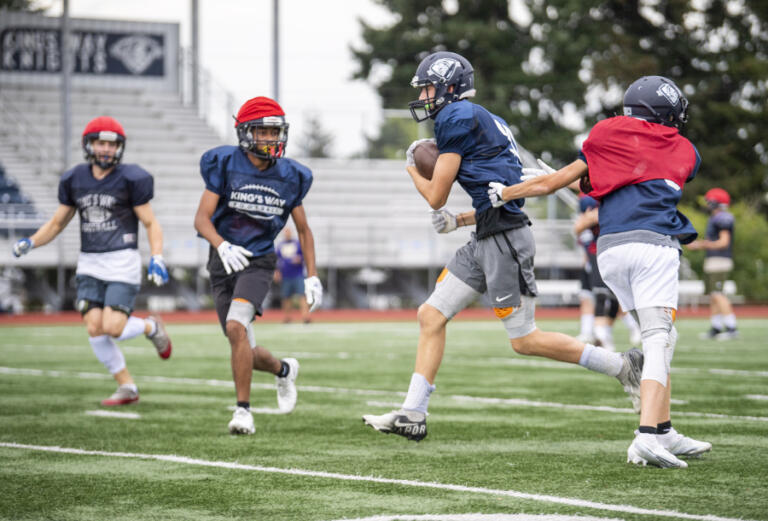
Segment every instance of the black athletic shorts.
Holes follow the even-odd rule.
[[[238,298],[246,300],[254,306],[256,315],[261,316],[263,312],[262,306],[270,287],[278,258],[274,252],[260,257],[249,258],[249,265],[242,271],[227,274],[216,249],[211,247],[207,266],[210,276],[213,297],[217,313],[221,326],[225,329],[227,316],[232,300]]]

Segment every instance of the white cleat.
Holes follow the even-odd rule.
[[[233,414],[232,420],[229,422],[228,427],[230,434],[253,434],[255,431],[254,420],[251,411],[242,407],[237,407]]]
[[[640,395],[640,385],[644,360],[643,352],[633,347],[632,349],[621,353],[623,364],[617,378],[622,385],[625,392],[629,395],[632,402],[634,412],[640,413],[641,404]]]
[[[394,433],[416,442],[420,441],[427,436],[426,423],[426,414],[416,411],[400,409],[381,415],[365,415],[362,417],[364,424],[370,426],[376,430],[385,434]]]
[[[276,377],[277,398],[279,410],[283,413],[290,413],[295,407],[297,400],[297,391],[295,381],[299,372],[299,362],[294,358],[286,358],[282,360],[290,367],[289,374],[282,378]]]
[[[681,456],[700,457],[703,453],[708,452],[712,449],[712,443],[695,440],[679,433],[673,428],[666,434],[657,436],[660,445],[676,456]]]
[[[645,466],[649,464],[663,468],[687,468],[687,463],[679,459],[660,444],[655,434],[645,434],[637,433],[635,438],[627,451],[627,462],[639,465]]]

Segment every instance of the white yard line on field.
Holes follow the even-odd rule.
[[[499,398],[457,395],[444,395],[440,399],[449,399],[464,403],[482,403],[490,405],[509,405],[525,407],[618,413],[623,413],[636,415],[631,408],[622,408],[614,407],[539,401],[515,398]],[[0,367],[0,374],[46,377],[113,380],[110,375],[98,373],[75,372],[21,368]],[[406,396],[405,392],[357,389],[305,385],[296,387],[302,392],[317,393],[342,394],[362,396]],[[233,382],[211,379],[202,379],[175,377],[149,376],[133,376],[139,381],[183,385],[223,387],[232,388]],[[739,416],[711,413],[675,411],[676,416],[722,419],[738,421],[751,421],[768,422],[768,416]],[[253,383],[251,387],[260,389],[273,390],[275,384],[265,384]]]
[[[388,484],[398,486],[434,489],[498,496],[600,510],[652,516],[656,518],[665,517],[706,521],[737,521],[736,519],[710,515],[698,515],[669,510],[658,510],[618,504],[600,503],[581,499],[528,493],[511,490],[505,490],[412,480],[394,479],[372,476],[363,476],[292,468],[288,469],[241,464],[232,462],[204,460],[174,455],[98,451],[52,446],[41,446],[4,442],[0,442],[0,447],[56,453],[114,458],[125,458],[160,461],[180,464],[287,475],[361,482]]]
[[[102,410],[90,410],[85,412],[86,416],[87,415],[102,417],[118,418],[123,419],[140,419],[141,417],[139,413],[123,412],[112,411]]]

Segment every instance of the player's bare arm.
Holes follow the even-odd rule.
[[[579,216],[576,220],[573,227],[574,233],[579,234],[583,231],[591,228],[597,225],[599,221],[599,208],[593,208],[586,211]]]
[[[163,247],[163,234],[162,229],[151,207],[150,203],[146,203],[133,208],[135,214],[145,227],[150,247],[151,255],[161,255]]]
[[[534,197],[548,195],[559,189],[567,186],[587,174],[588,170],[587,165],[584,161],[578,159],[570,164],[551,174],[545,175],[530,179],[518,184],[505,187],[502,192],[502,198],[505,202],[510,200],[527,197]]]
[[[72,206],[64,205],[60,204],[52,217],[35,232],[30,238],[35,247],[40,247],[50,242],[64,230],[75,214],[76,208]]]
[[[315,253],[314,238],[305,213],[303,206],[298,206],[292,210],[291,215],[293,221],[296,227],[298,237],[304,257],[305,266],[307,271],[307,277],[317,276],[315,260]]]
[[[475,216],[476,212],[473,208],[473,210],[467,212],[461,213],[456,215],[457,227],[476,225],[476,220]]]
[[[196,231],[216,249],[225,240],[217,232],[211,220],[219,200],[219,195],[206,189],[204,190],[200,200],[199,205],[194,218],[194,226]]]
[[[696,240],[687,245],[687,248],[691,250],[718,250],[726,248],[729,246],[731,239],[731,233],[727,230],[721,230],[718,235],[718,239],[714,241],[704,239]]]
[[[411,177],[416,188],[432,208],[436,210],[442,208],[446,203],[453,183],[458,173],[462,158],[459,154],[453,153],[445,153],[439,155],[434,169],[434,173],[431,180],[427,180],[421,176],[415,166],[407,166],[406,169]]]

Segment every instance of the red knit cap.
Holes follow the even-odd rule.
[[[240,108],[237,115],[235,123],[235,127],[245,122],[261,119],[270,116],[285,116],[284,111],[276,101],[266,97],[260,96],[251,99],[245,102]]]

